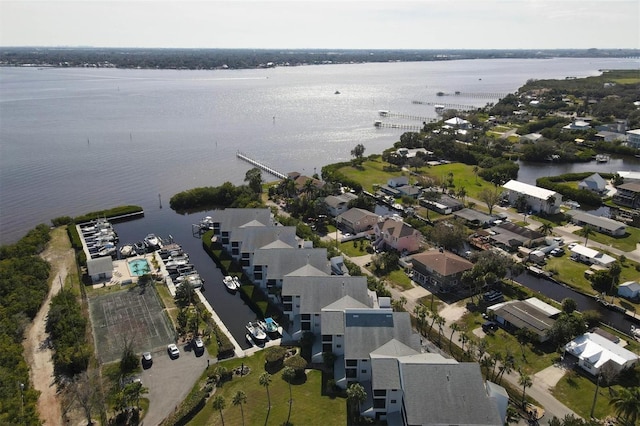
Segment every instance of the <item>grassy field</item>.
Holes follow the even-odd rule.
[[[473,170],[473,166],[466,165],[461,163],[453,163],[435,166],[426,166],[417,170],[419,174],[437,179],[446,179],[449,173],[453,173],[453,179],[454,189],[458,190],[464,186],[468,196],[475,198],[481,190],[486,188],[493,189],[493,184],[485,181],[481,178],[474,175]],[[347,177],[361,184],[366,191],[374,191],[373,184],[386,184],[389,178],[401,175],[407,175],[407,172],[390,172],[383,170],[390,165],[378,158],[374,160],[368,160],[363,163],[362,168],[356,168],[349,166],[342,167],[339,171]],[[411,183],[416,183],[413,179]]]
[[[236,376],[230,381],[225,383],[215,391],[215,395],[222,395],[226,402],[226,407],[222,413],[225,425],[243,425],[240,407],[232,404],[233,396],[239,389],[246,393],[247,403],[243,406],[244,414],[244,425],[279,425],[284,424],[287,418],[289,409],[289,385],[281,378],[282,370],[273,374],[269,390],[271,405],[271,410],[267,410],[268,402],[266,389],[259,384],[259,377],[264,371],[264,350],[248,358],[231,360],[221,364],[229,370],[244,365],[250,367],[251,371],[247,376],[241,377]],[[347,424],[347,418],[346,399],[340,397],[332,398],[328,396],[322,395],[322,373],[317,370],[308,370],[305,382],[292,384],[291,389],[293,402],[290,421],[294,425],[310,425],[314,424],[343,425]],[[220,413],[212,408],[212,398],[206,404],[203,408],[188,425],[223,425]]]
[[[596,232],[591,235],[589,239],[600,243],[608,245],[620,250],[628,252],[636,249],[636,245],[640,240],[640,229],[628,226],[627,229],[627,234],[623,237],[614,237]],[[580,237],[579,231],[574,233]]]
[[[370,245],[370,241],[365,238],[361,238],[361,239],[344,242],[339,244],[339,250],[349,257],[357,257],[362,256],[368,254],[367,249]]]

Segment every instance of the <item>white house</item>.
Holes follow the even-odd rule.
[[[93,259],[87,259],[87,266],[88,274],[91,278],[92,282],[96,282],[104,280],[111,280],[113,273],[113,259],[109,256],[106,256]]]
[[[627,225],[621,222],[609,218],[598,216],[579,210],[573,210],[565,212],[571,217],[571,222],[572,222],[580,226],[588,225],[595,229],[598,232],[614,236],[624,236],[626,233]]]
[[[508,191],[509,202],[514,205],[520,196],[524,196],[528,206],[534,211],[543,212],[550,214],[554,214],[559,212],[562,201],[562,197],[559,193],[515,180],[511,180],[502,186]]]
[[[578,184],[578,189],[585,189],[596,193],[601,194],[606,191],[606,181],[597,173],[596,173],[586,178]]]
[[[640,129],[634,129],[626,132],[627,134],[627,145],[636,149],[640,148]]]
[[[579,261],[591,264],[599,265],[607,268],[615,262],[615,258],[605,254],[599,252],[595,250],[579,244],[570,249],[571,253],[571,257]]]
[[[595,376],[599,374],[603,366],[608,364],[616,374],[623,370],[631,368],[638,363],[640,357],[634,353],[628,350],[606,338],[596,333],[586,333],[577,337],[565,346],[565,351],[570,354],[578,358],[578,365],[586,371]]]
[[[637,281],[629,281],[619,285],[618,290],[618,295],[625,298],[630,299],[636,299],[640,298],[640,283]]]

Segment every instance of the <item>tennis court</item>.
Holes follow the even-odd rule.
[[[133,350],[138,353],[150,351],[174,342],[175,332],[163,309],[156,291],[151,285],[143,288],[134,285],[129,289],[125,289],[117,292],[99,296],[89,299],[89,306],[98,357],[102,363],[112,362],[120,359],[126,342],[131,342]]]

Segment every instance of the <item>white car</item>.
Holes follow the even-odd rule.
[[[167,350],[169,355],[172,359],[175,358],[179,357],[180,353],[180,352],[176,344],[172,343],[167,346]]]
[[[570,250],[576,246],[577,244],[576,242],[572,242],[574,243],[570,243],[568,246],[568,250],[569,248]]]
[[[204,344],[202,338],[198,336],[193,341],[194,348],[198,350],[204,348]]]

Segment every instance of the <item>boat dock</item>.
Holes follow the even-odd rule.
[[[453,109],[461,111],[465,111],[474,110],[478,108],[473,106],[460,104],[445,103],[429,102],[425,101],[413,100],[412,103],[415,104],[424,105],[428,106],[441,107],[444,109]]]
[[[499,99],[503,98],[507,95],[506,93],[492,92],[463,92],[457,91],[453,94],[452,93],[438,92],[436,96],[456,96],[468,98],[487,99]]]
[[[418,121],[423,122],[429,122],[427,123],[439,121],[437,119],[425,117],[411,115],[395,113],[391,113],[390,111],[380,110],[378,114],[382,117],[390,117],[401,118]]]
[[[237,150],[236,156],[241,159],[268,173],[269,173],[276,177],[280,179],[287,179],[288,177],[287,175],[277,170],[249,157],[245,154]]]
[[[393,128],[409,130],[416,131],[420,131],[422,130],[422,126],[413,125],[405,124],[383,123],[382,121],[378,120],[377,119],[374,123],[375,128]]]

